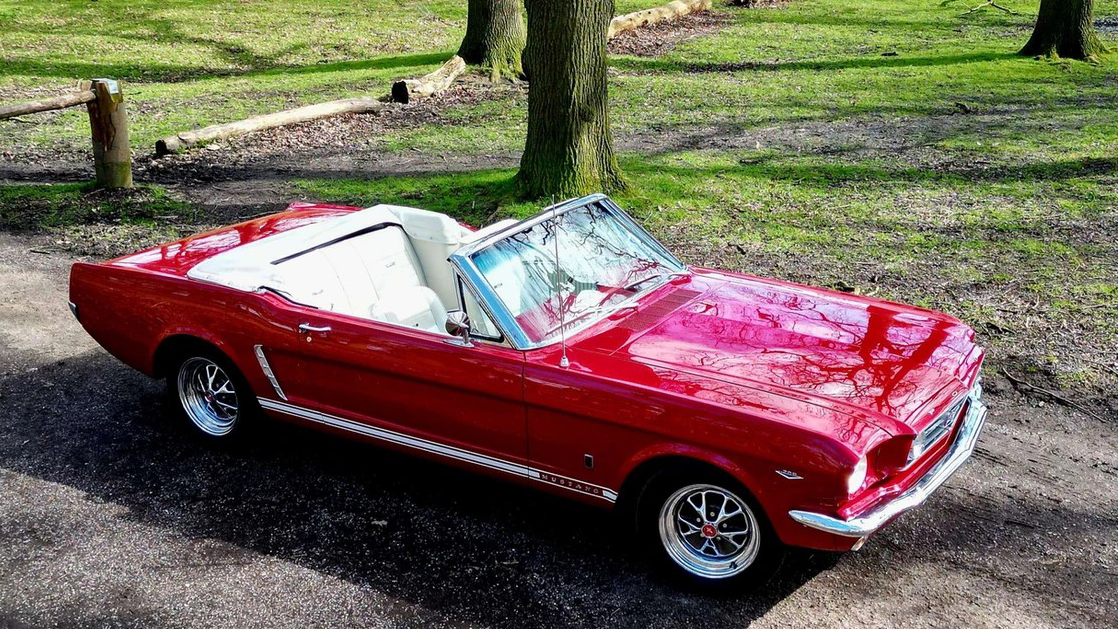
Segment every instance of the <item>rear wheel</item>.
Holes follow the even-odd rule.
[[[256,411],[256,403],[247,383],[232,363],[217,351],[202,347],[197,347],[183,353],[174,370],[168,378],[173,398],[182,414],[199,435],[210,439],[227,441],[242,433]]]
[[[705,589],[750,589],[761,585],[769,579],[782,562],[785,549],[773,532],[763,512],[745,489],[731,479],[715,473],[668,473],[652,479],[644,492],[638,507],[638,526],[647,544],[652,546],[661,563],[670,573],[694,586]]]

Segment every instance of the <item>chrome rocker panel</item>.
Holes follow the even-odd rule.
[[[973,452],[987,416],[987,408],[977,395],[973,395],[969,409],[958,434],[946,456],[912,487],[898,495],[894,500],[882,504],[855,518],[844,520],[835,517],[807,511],[793,510],[789,512],[790,517],[803,525],[837,535],[848,537],[865,537],[875,532],[898,515],[919,506],[957,471]]]

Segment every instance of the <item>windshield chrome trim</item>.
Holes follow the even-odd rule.
[[[600,192],[583,197],[569,200],[545,208],[538,214],[462,247],[451,254],[449,260],[456,268],[461,278],[472,291],[479,302],[515,349],[525,351],[559,344],[559,338],[538,343],[531,341],[512,314],[490,286],[472,260],[474,254],[509,236],[531,228],[558,215],[595,203],[600,203],[625,226],[644,244],[678,266],[678,271],[690,274],[691,269],[680,261],[634,219],[607,196]],[[579,332],[602,320],[606,316],[592,318],[572,331],[567,331],[567,335]],[[643,291],[616,305],[621,307],[634,301],[648,291]],[[660,287],[665,283],[660,281],[654,287]]]

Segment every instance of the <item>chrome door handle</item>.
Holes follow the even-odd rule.
[[[314,326],[308,323],[301,323],[298,327],[299,333],[303,334],[311,332],[324,333],[331,331],[331,326]]]

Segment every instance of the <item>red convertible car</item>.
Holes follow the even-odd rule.
[[[150,376],[166,378],[185,418],[206,438],[229,440],[260,416],[296,421],[491,474],[631,514],[640,535],[666,567],[699,585],[755,584],[772,573],[789,545],[840,552],[856,548],[892,519],[924,502],[971,454],[986,417],[978,378],[983,355],[970,328],[945,314],[864,297],[683,264],[607,197],[595,195],[552,206],[530,220],[504,221],[476,231],[438,213],[392,205],[358,208],[297,202],[281,213],[173,242],[103,263],[73,265],[70,288],[71,309],[89,334],[120,360]]]

